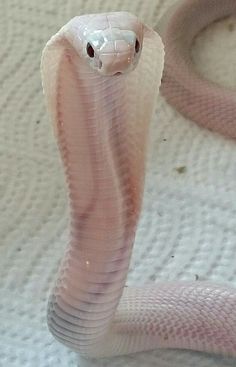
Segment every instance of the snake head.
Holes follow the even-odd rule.
[[[115,13],[108,13],[96,15],[96,14],[90,16],[87,20],[80,38],[83,40],[83,57],[90,66],[102,75],[112,75],[129,72],[135,68],[138,62],[142,50],[143,34],[142,23],[134,16],[126,12],[119,12]]]
[[[141,50],[141,41],[133,30],[123,30],[116,28],[109,28],[104,30],[91,32],[88,36],[84,52],[86,55],[89,63],[92,68],[97,70],[100,73],[104,75],[111,75],[123,73],[133,70],[137,64]]]

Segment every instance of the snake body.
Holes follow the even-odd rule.
[[[141,287],[124,287],[142,203],[145,174],[145,161],[149,124],[162,75],[164,55],[162,42],[157,33],[143,24],[134,16],[124,12],[76,16],[54,36],[45,47],[42,58],[42,69],[43,87],[48,107],[53,123],[67,179],[71,213],[71,232],[70,241],[60,267],[57,280],[50,297],[48,308],[48,326],[55,338],[80,354],[87,357],[113,356],[158,348],[183,348],[236,356],[236,289],[200,282],[182,282],[164,283]]]
[[[164,16],[159,23],[158,28],[165,45],[165,66],[161,90],[168,102],[178,109],[182,114],[198,123],[198,124],[211,130],[216,131],[228,137],[236,138],[236,92],[218,85],[203,78],[196,69],[191,57],[191,46],[197,34],[207,26],[212,23],[228,16],[236,14],[236,0],[185,0],[176,3]]]

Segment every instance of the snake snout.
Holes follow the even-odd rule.
[[[120,73],[125,73],[133,69],[134,63],[134,54],[133,52],[129,50],[130,51],[122,53],[106,54],[100,55],[99,62],[99,66],[100,64],[99,70],[102,74],[107,75],[112,75]]]

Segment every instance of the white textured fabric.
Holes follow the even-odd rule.
[[[108,360],[92,361],[79,360],[77,355],[55,341],[48,331],[46,324],[46,307],[49,290],[53,283],[57,267],[68,239],[68,210],[64,177],[57,149],[43,100],[39,69],[41,51],[49,37],[71,18],[77,14],[102,11],[125,10],[133,12],[149,25],[154,26],[167,7],[172,4],[173,0],[130,1],[126,0],[69,1],[3,0],[0,5],[1,28],[0,73],[1,86],[0,103],[1,118],[0,129],[0,198],[1,202],[0,237],[0,366],[18,367],[91,366],[110,366],[207,367],[212,366],[223,367],[236,366],[236,360],[182,351],[156,351]],[[128,280],[128,284],[144,284],[151,281],[182,279],[201,281],[206,280],[236,284],[235,250],[236,246],[236,143],[200,128],[195,124],[183,118],[160,97],[152,123],[145,200]],[[232,19],[214,25],[197,40],[193,53],[196,65],[206,76],[235,88],[235,65],[236,21]]]

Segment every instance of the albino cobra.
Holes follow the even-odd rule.
[[[82,355],[88,357],[112,356],[160,348],[181,348],[236,356],[236,289],[202,282],[181,282],[165,283],[142,287],[125,287],[125,283],[141,208],[145,173],[145,156],[149,125],[162,74],[164,54],[162,42],[157,33],[143,24],[134,16],[124,12],[77,16],[61,29],[46,45],[42,58],[42,74],[44,91],[54,127],[67,178],[71,212],[71,239],[60,267],[57,281],[50,297],[48,309],[48,326],[55,338]],[[163,90],[168,99],[189,116],[209,127],[214,128],[235,137],[235,101],[232,93],[220,90],[215,86],[205,90],[206,81],[199,81],[192,70],[183,68],[181,53],[188,55],[186,50],[195,34],[210,21],[232,11],[235,1],[189,0],[169,14],[161,26],[163,37],[168,41],[171,37],[168,29],[176,30],[172,43],[166,42],[167,68],[164,73]],[[186,23],[175,15],[175,11],[184,14],[187,4],[193,5],[194,22],[188,35],[184,32],[191,19],[191,15],[185,13]],[[209,93],[208,100],[201,113],[197,108],[202,102],[196,98],[203,93]],[[216,110],[220,112],[221,125],[212,117]],[[218,5],[207,14],[208,6]],[[171,59],[172,55],[178,58],[178,63]],[[222,3],[228,4],[222,13]],[[179,48],[175,49],[175,41]]]

